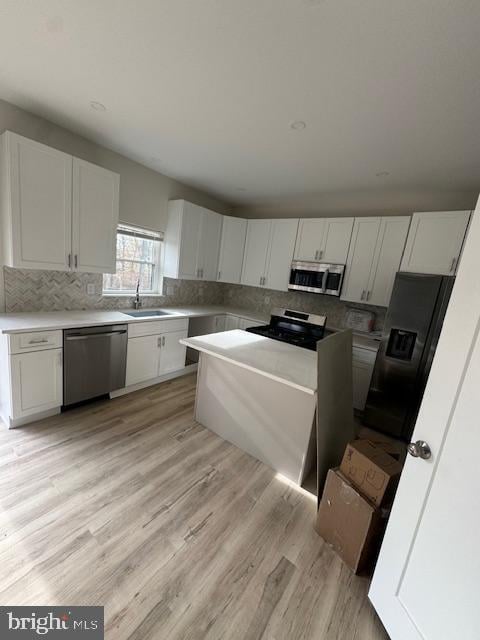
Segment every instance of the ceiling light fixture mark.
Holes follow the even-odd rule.
[[[306,123],[303,121],[298,120],[300,121],[295,121],[290,124],[290,128],[294,130],[298,131],[302,130],[306,128]]]
[[[390,173],[386,171],[380,171],[375,174],[377,178],[378,177],[386,177],[390,175]]]
[[[91,101],[90,104],[91,108],[97,111],[102,112],[106,111],[106,108],[104,104],[100,102],[96,101]]]

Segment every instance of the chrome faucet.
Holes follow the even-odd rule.
[[[137,310],[142,306],[142,302],[140,298],[139,291],[140,283],[140,279],[138,279],[137,282],[136,288],[136,292],[133,305],[136,310]]]

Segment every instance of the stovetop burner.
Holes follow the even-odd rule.
[[[269,324],[257,327],[249,327],[247,331],[273,339],[289,343],[293,345],[312,350],[316,350],[316,345],[317,341],[323,338],[326,321],[326,317],[285,309],[280,309],[273,312]]]

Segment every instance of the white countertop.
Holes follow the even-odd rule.
[[[0,333],[10,334],[35,331],[56,330],[123,323],[149,322],[175,318],[190,317],[198,317],[224,314],[237,316],[257,321],[261,324],[267,322],[270,318],[256,312],[232,307],[200,305],[196,305],[188,307],[161,307],[162,310],[169,311],[169,315],[153,316],[140,318],[127,315],[127,308],[123,311],[110,311],[100,310],[37,312],[27,312],[11,314],[0,314]]]
[[[316,393],[317,387],[317,353],[306,349],[240,330],[234,330],[202,336],[187,338],[180,341],[184,345],[232,363],[298,389],[312,395]]]

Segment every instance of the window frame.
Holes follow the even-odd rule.
[[[140,289],[139,293],[144,296],[160,296],[163,286],[163,243],[164,237],[163,233],[149,229],[145,227],[140,227],[124,223],[119,223],[116,232],[116,241],[118,234],[127,229],[130,233],[124,235],[130,235],[135,236],[137,232],[139,236],[143,236],[154,241],[155,254],[154,257],[154,262],[124,259],[120,260],[117,259],[117,254],[115,256],[115,265],[118,261],[123,262],[127,262],[152,265],[152,274],[153,278],[152,285],[152,289]],[[102,287],[102,294],[108,296],[130,296],[135,295],[137,289],[107,289],[104,285],[105,278],[103,278]],[[117,241],[115,244],[115,251],[117,252]]]

